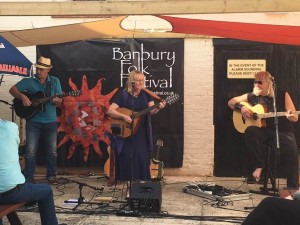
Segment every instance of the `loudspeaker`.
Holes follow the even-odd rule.
[[[130,199],[130,206],[132,210],[138,210],[146,212],[156,212],[160,213],[162,200],[161,183],[159,182],[147,182],[145,183],[133,183],[132,186]]]

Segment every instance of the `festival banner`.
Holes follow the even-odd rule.
[[[182,166],[183,156],[183,92],[184,70],[183,66],[184,58],[184,39],[124,39],[120,40],[91,40],[52,45],[37,46],[37,58],[42,56],[51,58],[53,66],[50,74],[59,78],[64,92],[68,92],[81,89],[82,95],[64,98],[63,106],[58,113],[59,124],[59,138],[58,147],[59,164],[76,166],[85,165],[93,165],[106,162],[108,154],[106,149],[110,142],[111,126],[109,117],[105,114],[110,104],[110,99],[125,85],[129,72],[134,69],[142,71],[146,77],[145,86],[164,99],[173,94],[177,94],[181,97],[178,102],[168,106],[158,114],[152,117],[154,140],[154,147],[157,139],[163,140],[163,146],[159,154],[159,160],[163,161],[166,167],[178,168]]]

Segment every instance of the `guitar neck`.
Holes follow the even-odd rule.
[[[156,108],[158,108],[158,107],[160,103],[161,102],[158,102],[156,103],[152,106],[143,110],[142,110],[138,112],[133,113],[132,118],[136,118],[140,116],[144,115],[150,111]],[[166,103],[167,104],[171,104],[175,102],[179,99],[179,95],[177,94],[173,94],[169,96],[164,100]]]
[[[157,161],[159,157],[159,154],[161,146],[157,146],[157,150],[155,158]]]
[[[41,98],[39,99],[39,103],[45,103],[50,101],[54,98],[56,97],[61,98],[62,98],[66,96],[70,96],[72,92],[68,92],[70,93],[66,93],[58,94],[53,96]]]
[[[265,118],[269,118],[274,117],[276,116],[274,112],[268,112],[270,113],[266,113],[258,114],[258,118],[262,119]],[[277,116],[286,116],[286,112],[277,112]],[[299,115],[300,113],[300,111],[295,111],[291,113]]]

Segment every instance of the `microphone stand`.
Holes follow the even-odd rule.
[[[69,201],[67,200],[63,202],[68,203],[77,203],[77,205],[71,210],[75,211],[79,205],[87,203],[88,204],[100,204],[96,202],[86,202],[85,198],[83,197],[82,190],[84,186],[88,187],[92,189],[100,192],[101,195],[102,191],[103,193],[104,187],[103,185],[101,188],[94,187],[89,185],[88,184],[76,181],[75,181],[78,185],[79,183],[79,197],[77,202],[71,201]]]
[[[134,142],[133,138],[134,130],[134,119],[132,116],[132,121],[130,125],[131,133],[131,143],[130,160],[130,173],[129,190],[129,200],[132,195],[132,189],[133,171],[133,147]],[[132,92],[131,111],[131,115],[133,115],[134,111],[134,91],[135,83],[133,82],[131,83],[132,87]]]
[[[3,104],[9,105],[12,110],[12,114],[10,115],[12,115],[11,120],[13,122],[15,122],[14,113],[14,109],[13,104],[10,104],[9,102],[2,100],[0,100],[0,102],[5,103]]]
[[[78,201],[77,205],[71,210],[75,211],[79,205],[85,203],[86,201],[82,194],[82,189],[84,185],[83,183],[79,183],[79,191],[80,195],[78,199]]]
[[[277,90],[276,86],[275,81],[276,80],[272,79],[271,80],[273,84],[273,88],[274,94],[273,101],[274,115],[275,133],[276,149],[275,149],[274,172],[274,179],[276,182],[277,174],[277,170],[279,171],[278,167],[279,163],[280,155],[280,143],[279,139],[278,122],[277,105],[276,101],[277,97]],[[276,196],[276,189],[274,186],[274,196]],[[278,187],[278,191],[279,189],[279,179],[277,183]]]

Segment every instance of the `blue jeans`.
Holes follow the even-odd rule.
[[[46,157],[47,169],[47,175],[46,173],[47,179],[51,177],[56,176],[57,168],[57,133],[58,131],[57,122],[47,123],[41,123],[37,122],[27,121],[26,124],[26,139],[25,162],[25,168],[23,172],[26,179],[30,179],[33,178],[35,172],[36,154],[38,148],[39,143],[39,139],[42,138],[43,146],[47,155]]]
[[[10,193],[3,197],[0,196],[0,204],[11,204],[21,202],[37,201],[38,203],[39,210],[40,214],[41,222],[42,225],[57,225],[58,223],[55,212],[55,207],[53,197],[53,193],[51,188],[50,185],[46,184],[35,184],[27,183],[27,182],[17,187],[19,188],[11,193]]]

